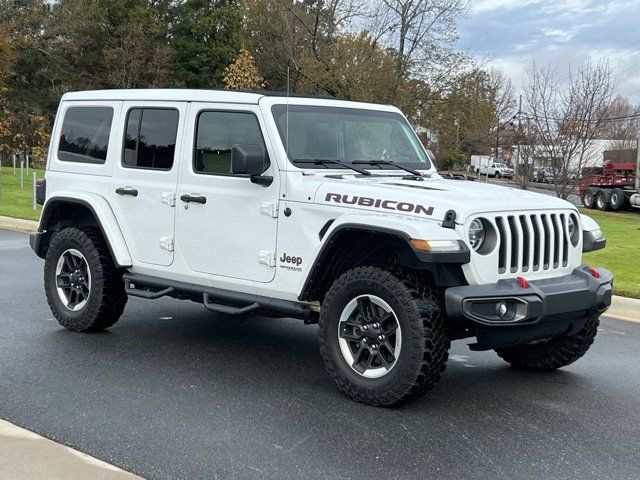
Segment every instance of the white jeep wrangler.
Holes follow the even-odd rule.
[[[596,335],[599,315],[611,304],[612,273],[580,264],[582,252],[605,247],[598,225],[567,202],[552,197],[482,183],[442,179],[435,170],[431,153],[423,148],[407,120],[395,107],[324,99],[248,93],[178,90],[134,90],[69,93],[63,96],[53,130],[45,180],[36,193],[44,205],[38,232],[31,236],[31,246],[44,261],[44,286],[50,307],[61,325],[76,332],[106,329],[119,320],[129,295],[150,299],[168,296],[201,302],[207,310],[231,316],[252,312],[319,323],[320,350],[328,371],[341,391],[358,401],[374,405],[392,405],[420,395],[435,385],[445,368],[451,340],[473,337],[472,350],[494,350],[509,363],[530,370],[552,370],[572,363],[586,352]]]

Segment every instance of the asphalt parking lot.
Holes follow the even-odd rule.
[[[317,328],[295,320],[277,320],[252,317],[233,319],[207,312],[200,305],[174,300],[130,300],[121,321],[109,331],[97,334],[75,334],[58,327],[47,306],[42,287],[42,261],[30,251],[26,235],[0,229],[0,417],[149,479],[446,479],[639,479],[640,472],[640,324],[605,318],[596,342],[585,358],[566,369],[550,374],[524,373],[511,368],[491,352],[470,352],[463,341],[454,343],[448,368],[438,388],[417,401],[397,409],[380,409],[357,404],[341,396],[325,372],[317,347]]]

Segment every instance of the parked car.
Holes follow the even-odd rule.
[[[514,169],[508,167],[503,163],[495,162],[486,166],[482,164],[478,169],[477,173],[481,175],[487,175],[491,177],[498,178],[513,178],[515,173]]]
[[[152,300],[166,296],[198,302],[229,321],[244,314],[300,318],[308,324],[319,323],[319,348],[328,373],[341,391],[354,400],[377,406],[393,405],[420,396],[436,384],[445,369],[451,340],[473,338],[472,350],[493,350],[512,366],[535,371],[550,371],[573,363],[587,351],[597,333],[598,317],[610,306],[613,277],[609,271],[583,265],[581,253],[604,247],[605,241],[597,223],[560,198],[482,183],[443,179],[435,169],[431,152],[423,148],[405,117],[396,107],[344,101],[232,91],[170,90],[116,90],[64,94],[54,124],[44,180],[37,188],[37,198],[44,204],[37,232],[30,236],[31,247],[44,261],[44,287],[48,304],[61,326],[79,333],[108,329],[120,319],[129,295]],[[260,360],[241,350],[247,362]],[[303,382],[305,365],[297,365]]]

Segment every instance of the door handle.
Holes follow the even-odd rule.
[[[205,204],[207,200],[206,197],[202,196],[198,194],[185,194],[180,197],[180,198],[183,202],[187,202],[188,203],[192,202],[196,203]]]
[[[120,187],[115,190],[116,193],[120,195],[130,195],[136,197],[138,196],[138,190],[133,188],[127,187]]]

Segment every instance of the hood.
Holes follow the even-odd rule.
[[[568,209],[576,210],[574,206],[570,203],[549,195],[535,193],[505,186],[488,184],[481,182],[422,177],[422,180],[403,179],[396,177],[383,177],[365,178],[346,175],[342,179],[325,177],[315,194],[314,203],[375,211],[381,213],[392,213],[442,221],[449,210],[455,210],[457,223],[462,223],[471,215],[490,212]]]

